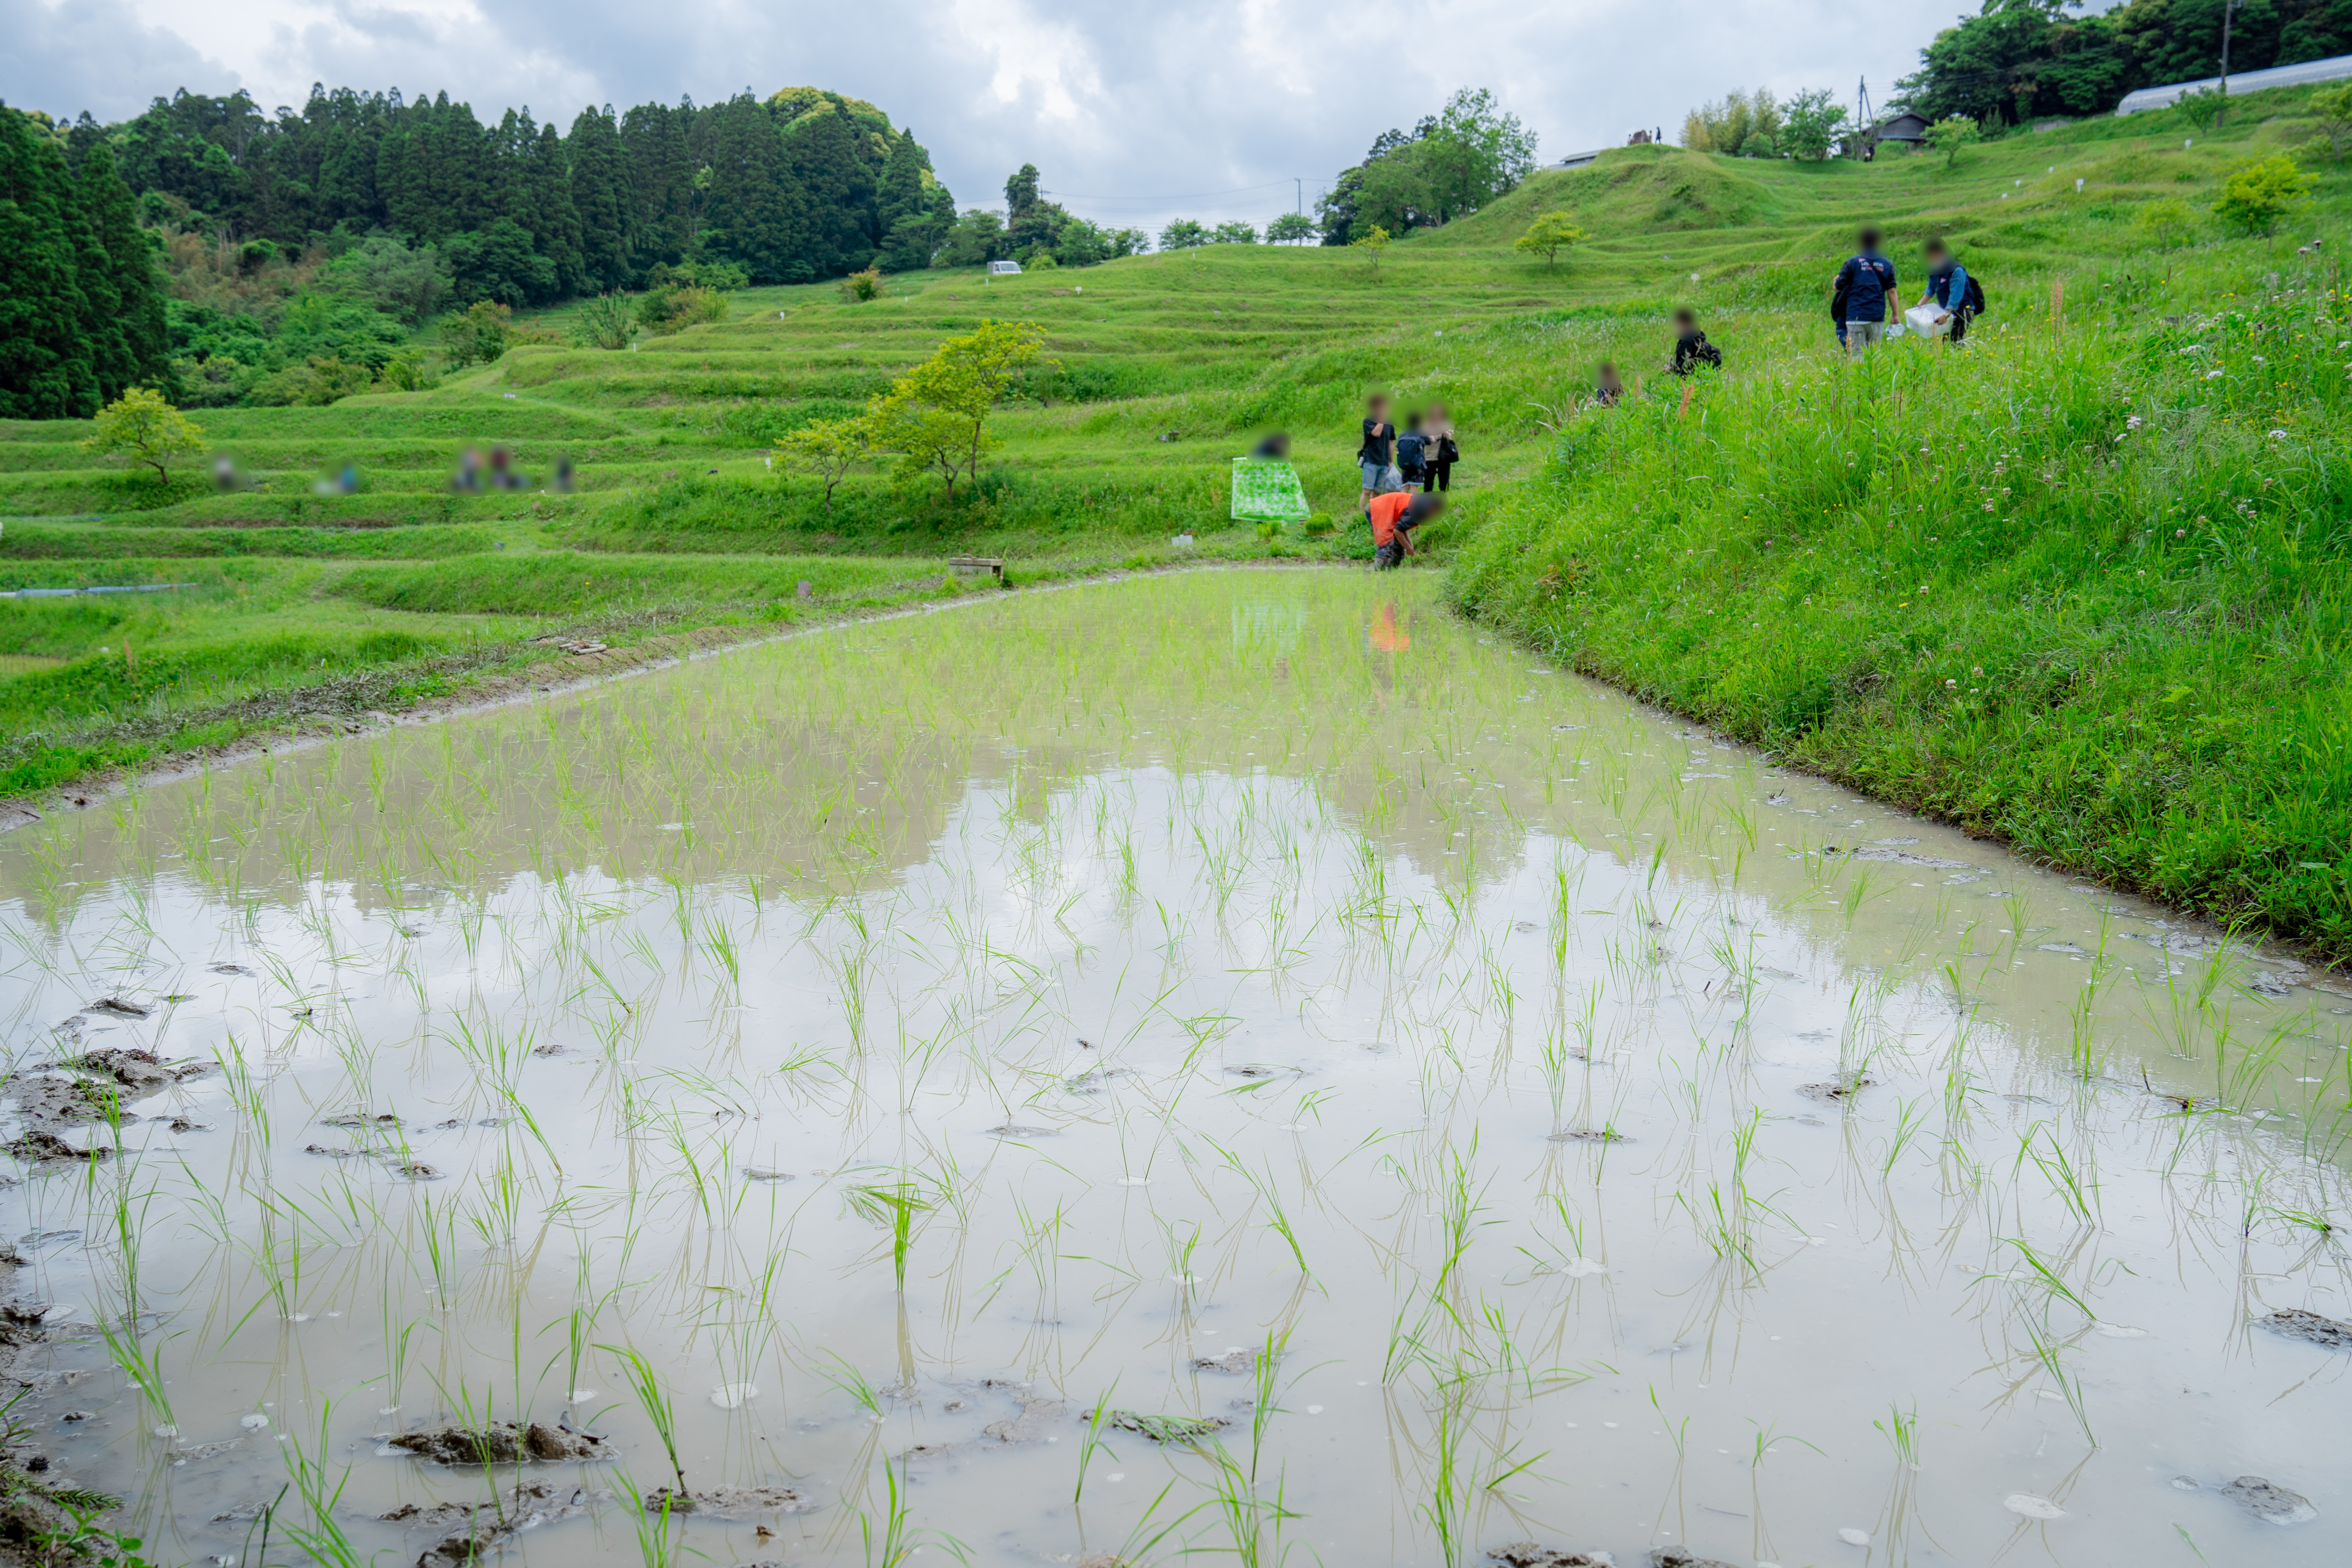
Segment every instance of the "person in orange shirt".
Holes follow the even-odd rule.
[[[1374,570],[1395,569],[1406,555],[1417,553],[1412,543],[1409,531],[1433,519],[1444,509],[1446,499],[1443,493],[1412,493],[1399,491],[1374,497],[1367,509],[1375,549]]]

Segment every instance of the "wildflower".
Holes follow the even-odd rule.
[[[1971,676],[1981,679],[1985,673],[1982,666],[1971,667]]]
[[[1958,679],[1948,679],[1944,683],[1947,689],[1956,689],[1958,686]]]
[[[2276,440],[2283,440],[2287,438],[2288,433],[2284,428],[2274,428],[2269,432],[2270,438]]]
[[[1916,592],[1923,596],[1929,592],[1929,584],[1922,584]]]
[[[2256,355],[2252,357],[2252,363],[2259,365],[2266,363],[2263,356]]]
[[[2143,577],[2147,574],[2145,569],[2141,569],[2137,572],[2137,575]]]
[[[2126,430],[2136,430],[2140,428],[2144,422],[2142,416],[2135,415],[2126,417]]]
[[[2210,380],[2221,378],[2225,373],[2219,368],[2205,373],[2204,379]]]
[[[1996,503],[1991,500],[1988,500],[1983,503],[1983,510],[1988,512],[1993,512],[1996,509]]]
[[[2185,527],[2180,528],[2177,528],[2175,537],[2178,538],[2186,537],[2188,531]],[[2200,521],[2203,521],[2200,517]]]

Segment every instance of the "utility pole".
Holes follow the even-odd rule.
[[[1303,178],[1294,176],[1297,202],[1296,211],[1303,216]]]
[[[2242,0],[2226,0],[2225,5],[2221,55],[2220,90],[2222,100],[2227,100],[2232,18]],[[2221,111],[2217,111],[2215,122],[2218,129],[2227,107],[2225,101]]]
[[[1858,80],[1858,119],[1861,125],[1865,128],[1871,123],[1872,113],[1865,76]]]

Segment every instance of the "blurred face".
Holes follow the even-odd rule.
[[[1385,419],[1388,413],[1388,402],[1382,398],[1373,398],[1368,405],[1370,416],[1376,420]]]

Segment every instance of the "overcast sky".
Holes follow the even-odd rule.
[[[566,122],[585,104],[716,99],[810,83],[870,100],[917,133],[962,204],[1001,205],[1004,176],[1027,160],[1072,209],[1097,220],[1155,226],[1171,216],[1263,221],[1292,205],[1300,177],[1307,204],[1384,128],[1408,126],[1462,84],[1488,87],[1538,135],[1544,159],[1622,141],[1636,125],[1676,132],[1691,103],[1739,87],[1832,88],[1850,105],[1860,77],[1881,101],[1928,39],[1962,8],[1957,0],[1890,0],[1859,7],[1841,0],[1456,0],[1415,7],[1274,0],[866,0],[846,5],[646,4],[635,0],[0,0],[0,99],[21,107],[117,120],[174,90],[249,90],[265,108],[302,102],[311,84],[449,93],[491,121],[510,105]]]

